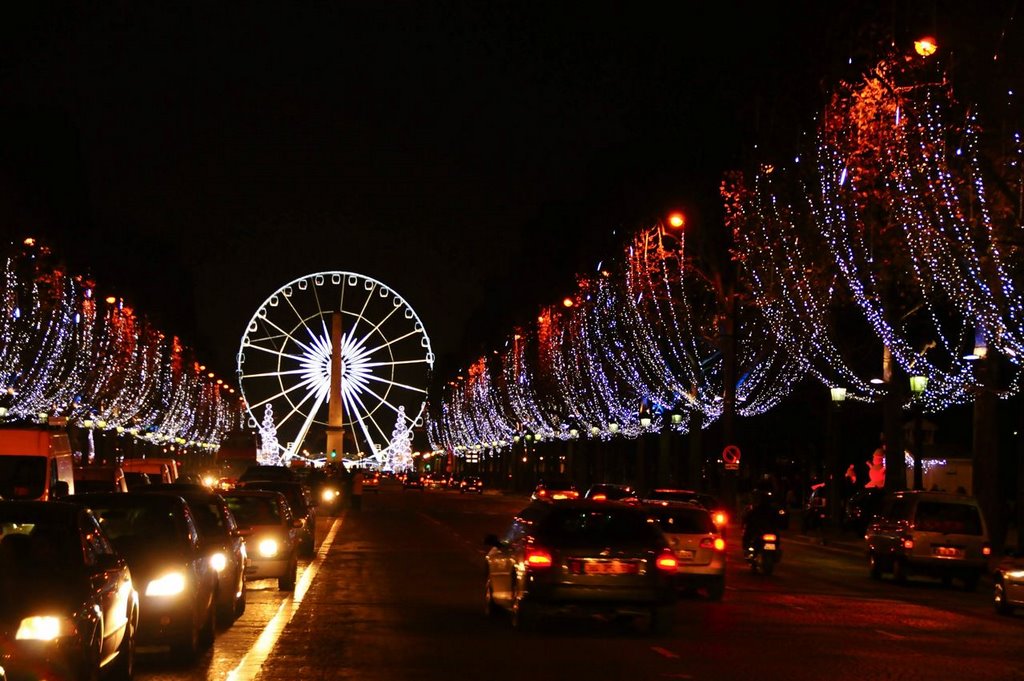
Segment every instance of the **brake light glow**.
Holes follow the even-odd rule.
[[[553,562],[550,552],[538,547],[527,547],[525,554],[525,562],[527,566],[535,569],[542,568],[547,568],[552,566]]]
[[[723,539],[719,537],[720,538],[715,538],[714,543],[714,549],[717,551],[725,551],[725,543]]]
[[[604,494],[595,494],[592,498],[592,500],[597,501],[603,501],[607,500],[607,496]]]
[[[764,534],[762,538],[763,541],[768,542],[773,542],[777,541],[777,535],[775,534]]]
[[[727,521],[727,517],[726,513],[720,511],[713,513],[712,519],[715,525],[719,527],[726,525]]]
[[[672,573],[676,572],[678,568],[678,561],[674,553],[670,549],[666,549],[656,558],[656,567],[660,570]]]
[[[991,548],[988,544],[984,544],[982,548],[982,554],[985,556],[990,556],[992,552]]]
[[[903,548],[908,550],[914,548],[914,543],[913,538],[907,538],[903,539],[902,546]]]

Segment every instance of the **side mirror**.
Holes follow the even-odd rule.
[[[67,498],[70,494],[69,484],[66,481],[60,480],[55,482],[51,490],[52,497],[55,499]]]
[[[496,548],[502,548],[502,544],[495,534],[487,534],[484,539],[484,545]]]

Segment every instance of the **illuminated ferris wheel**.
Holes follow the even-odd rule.
[[[304,276],[281,287],[267,298],[252,317],[243,335],[237,358],[239,382],[252,425],[264,433],[264,442],[277,440],[280,459],[287,460],[303,450],[325,451],[323,435],[334,428],[343,434],[343,449],[337,456],[374,464],[384,463],[401,438],[411,439],[412,427],[422,425],[428,381],[435,357],[420,318],[404,299],[379,281],[351,272],[331,271]],[[339,395],[332,394],[332,368],[335,358],[340,357]]]

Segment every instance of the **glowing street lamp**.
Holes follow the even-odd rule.
[[[914,42],[914,47],[915,51],[919,56],[927,58],[933,55],[937,50],[937,44],[934,38],[930,36],[924,36]]]
[[[686,223],[685,216],[682,212],[678,211],[670,213],[667,219],[669,226],[670,226],[676,229],[680,229],[684,227]]]
[[[921,375],[910,376],[910,388],[914,398],[914,411],[915,415],[913,437],[914,442],[913,475],[913,489],[918,490],[923,489],[923,443],[922,420],[922,409],[921,398],[927,389],[928,377]]]

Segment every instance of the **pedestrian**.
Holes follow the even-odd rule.
[[[363,474],[361,469],[356,469],[351,477],[351,508],[354,510],[360,510],[363,491]]]

